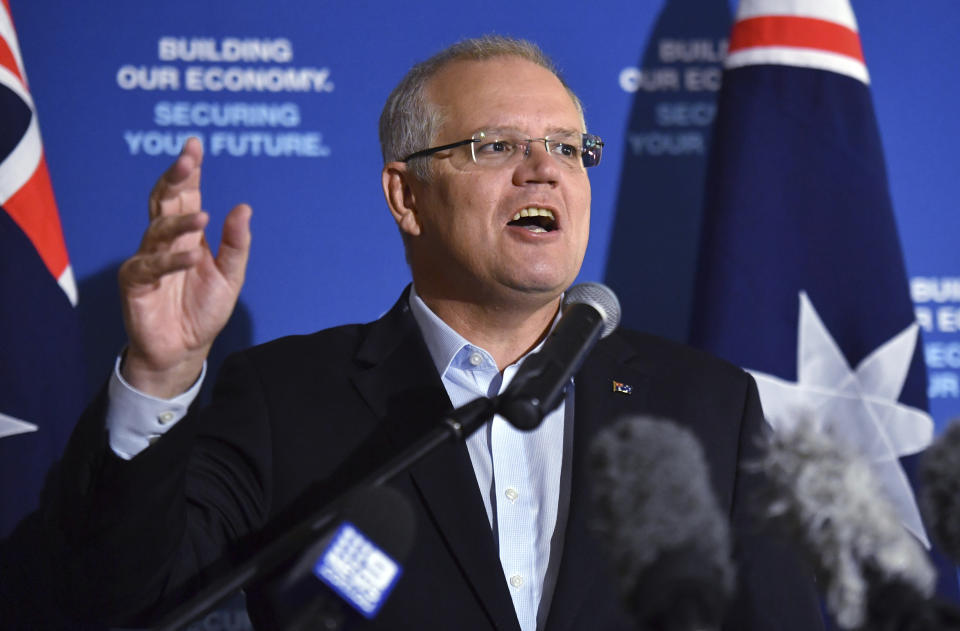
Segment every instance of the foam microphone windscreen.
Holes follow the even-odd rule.
[[[935,442],[922,454],[920,464],[920,493],[919,502],[922,513],[934,539],[954,562],[960,563],[960,420],[954,420]]]
[[[734,590],[735,571],[731,558],[729,526],[712,491],[706,462],[700,444],[691,433],[671,422],[636,417],[622,419],[599,433],[590,449],[590,465],[593,478],[593,509],[590,529],[606,545],[624,602],[642,629],[700,629],[719,628],[725,605]]]
[[[891,504],[887,501],[868,464],[857,452],[813,428],[813,423],[800,423],[794,431],[783,431],[771,434],[759,466],[770,482],[761,503],[764,518],[783,529],[806,554],[814,566],[830,611],[840,628],[857,629],[866,624],[870,597],[880,592],[882,586],[901,585],[891,593],[905,594],[908,587],[922,600],[932,595],[936,575],[921,546],[902,526]]]

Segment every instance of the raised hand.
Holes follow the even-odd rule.
[[[252,211],[245,203],[234,207],[226,218],[219,250],[215,259],[204,237],[209,215],[201,209],[200,181],[203,152],[199,140],[191,138],[185,144],[179,157],[157,182],[149,198],[150,222],[137,252],[120,266],[119,281],[124,317],[129,343],[122,370],[125,379],[135,388],[153,396],[168,398],[184,392],[197,378],[213,341],[225,325],[235,306],[244,278],[251,240],[249,224]]]

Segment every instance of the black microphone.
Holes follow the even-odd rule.
[[[772,433],[758,465],[770,483],[760,500],[763,516],[782,529],[803,551],[813,566],[830,612],[841,629],[899,630],[924,630],[955,629],[955,613],[931,599],[937,575],[920,544],[902,527],[894,509],[875,480],[868,463],[856,452],[813,428],[813,423],[803,422],[795,430]]]
[[[919,468],[920,484],[919,503],[925,522],[930,528],[932,537],[954,562],[960,563],[960,420],[954,420],[941,435],[921,456]]]
[[[720,628],[726,605],[734,590],[736,570],[732,562],[729,525],[713,493],[701,444],[690,432],[671,422],[641,418],[624,418],[599,433],[591,446],[589,459],[592,476],[593,508],[589,528],[607,547],[623,602],[640,629],[651,631],[706,631]]]
[[[264,584],[255,601],[251,599],[248,609],[255,628],[288,631],[306,631],[317,629],[332,631],[347,629],[362,616],[373,619],[402,575],[402,567],[412,548],[415,532],[415,515],[407,499],[395,489],[384,486],[360,487],[347,497],[334,527],[322,537],[305,548],[295,561]]]
[[[539,351],[525,360],[505,392],[497,398],[496,411],[517,428],[528,430],[536,428],[547,414],[559,405],[564,391],[570,380],[599,339],[608,335],[618,326],[620,318],[620,306],[616,296],[608,287],[598,283],[582,283],[571,288],[565,293],[562,317]]]

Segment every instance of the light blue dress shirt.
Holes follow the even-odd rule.
[[[566,518],[569,490],[561,493],[561,474],[563,470],[565,425],[570,425],[573,419],[565,419],[567,410],[573,410],[573,388],[568,388],[565,400],[533,431],[518,430],[498,414],[466,440],[467,448],[498,549],[504,575],[522,630],[530,631],[543,627],[555,583]],[[504,391],[529,353],[501,373],[492,357],[487,351],[468,342],[430,310],[413,289],[410,295],[410,306],[452,405],[457,408],[481,396],[492,397]]]

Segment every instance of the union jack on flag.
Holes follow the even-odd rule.
[[[4,5],[0,18],[0,85],[3,91],[2,100],[4,128],[0,137],[0,204],[9,216],[29,238],[45,266],[75,307],[77,300],[77,290],[69,260],[46,163],[34,105],[27,87],[23,64],[9,11]]]
[[[25,69],[7,0],[0,4],[0,128],[0,538],[6,537],[20,518],[36,505],[45,473],[61,451],[82,403],[84,389],[79,325],[75,307],[79,300],[48,172],[35,109],[27,83]]]

